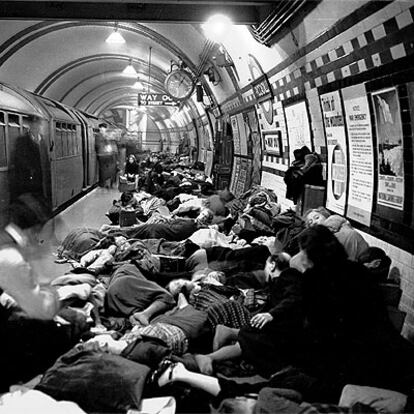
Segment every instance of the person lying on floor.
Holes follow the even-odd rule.
[[[301,251],[289,262],[303,271],[302,279],[303,287],[303,306],[306,325],[297,339],[291,342],[290,360],[284,363],[295,366],[270,376],[270,381],[260,386],[286,386],[301,392],[307,401],[338,402],[343,388],[347,384],[362,384],[374,387],[385,388],[409,395],[412,391],[414,383],[412,372],[414,357],[414,347],[394,330],[387,317],[387,313],[376,285],[368,274],[363,265],[348,260],[343,247],[329,230],[325,226],[317,225],[308,229],[301,234],[299,242]],[[176,375],[177,380],[185,381],[189,378],[191,384],[211,391],[212,395],[217,395],[223,387],[223,383],[215,378],[181,372],[185,375]],[[292,377],[288,383],[280,380],[287,375]],[[273,354],[270,359],[279,358],[280,354]],[[174,377],[174,373],[165,378]]]
[[[118,316],[128,318],[132,324],[137,324],[148,325],[150,320],[156,315],[175,307],[175,301],[171,295],[164,289],[156,283],[145,278],[138,268],[131,264],[125,264],[118,268],[111,277],[105,299],[105,312],[107,316]]]
[[[414,360],[414,346],[397,333],[392,325],[379,287],[363,265],[349,260],[343,246],[327,228],[321,225],[315,225],[305,230],[299,237],[300,252],[290,260],[290,264],[302,272],[305,316],[307,321],[304,338],[301,344],[302,352],[297,354],[297,363],[309,374],[327,383],[335,385],[338,392],[347,383],[356,383],[391,389],[405,393],[413,388],[412,368]]]
[[[127,333],[118,340],[113,339],[110,334],[99,335],[87,341],[84,346],[84,350],[103,350],[114,354],[121,355],[124,350],[135,341],[139,341],[143,335],[157,338],[163,341],[175,355],[181,355],[188,351],[191,346],[191,342],[208,333],[207,318],[206,312],[197,310],[189,304],[183,295],[179,295],[176,306],[171,310],[152,319],[148,322],[141,319],[141,323],[136,324],[129,333]]]
[[[211,223],[212,217],[212,212],[207,209],[203,209],[195,219],[182,218],[166,223],[146,223],[120,229],[119,226],[103,225],[100,230],[102,233],[110,235],[122,235],[128,238],[142,239],[161,238],[171,241],[181,241],[191,236],[198,229],[207,227]]]
[[[290,349],[298,338],[303,326],[303,316],[301,282],[301,274],[295,269],[289,268],[289,255],[281,253],[267,259],[264,272],[267,282],[270,286],[269,301],[262,311],[251,318],[250,325],[237,329],[227,327],[223,325],[217,325],[213,343],[213,352],[207,355],[195,355],[201,372],[207,374],[213,374],[213,363],[241,357],[254,365],[260,373],[267,375],[279,369],[290,362]]]
[[[343,246],[350,260],[356,261],[360,254],[369,247],[367,242],[365,240],[351,225],[348,220],[341,216],[336,214],[332,215],[325,207],[319,207],[314,209],[309,210],[304,214],[303,218],[307,227],[319,224],[328,228]]]
[[[209,269],[204,269],[203,271],[195,272],[192,281],[184,279],[176,279],[171,281],[166,287],[174,297],[178,297],[179,294],[183,294],[191,305],[196,309],[207,312],[208,320],[213,333],[217,325],[224,325],[235,328],[239,328],[250,323],[250,315],[249,310],[243,305],[244,299],[242,292],[238,288],[224,286],[225,277],[223,272],[212,271]]]
[[[318,381],[294,368],[289,367],[277,373],[268,380],[254,383],[235,381],[222,377],[217,378],[196,372],[191,369],[186,359],[181,362],[178,358],[165,358],[159,365],[158,369],[152,374],[152,382],[156,383],[161,389],[170,383],[180,383],[205,392],[210,395],[210,407],[219,412],[242,413],[246,412],[283,413],[306,413],[321,414],[329,412],[346,414],[369,413],[413,413],[414,394],[407,395],[399,392],[380,388],[348,384],[341,390],[340,399],[333,401],[328,401],[317,391]]]

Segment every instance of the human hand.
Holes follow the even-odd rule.
[[[149,318],[142,312],[135,312],[129,317],[129,321],[130,321],[132,325],[137,325],[148,326],[149,324]]]
[[[274,319],[272,315],[269,313],[262,313],[255,315],[251,320],[251,326],[256,328],[258,329],[262,329],[266,324]]]

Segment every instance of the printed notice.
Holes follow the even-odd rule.
[[[348,217],[369,227],[371,220],[374,183],[374,153],[371,121],[367,96],[364,84],[361,84],[343,89],[342,92],[346,117],[346,123],[348,134],[350,169],[349,187],[347,217]]]
[[[327,168],[327,198],[326,207],[342,215],[344,214],[347,194],[347,146],[344,117],[343,115],[339,91],[335,91],[320,96],[322,110],[327,144],[328,159]]]

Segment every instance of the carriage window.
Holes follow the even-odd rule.
[[[20,128],[20,120],[19,115],[17,115],[9,114],[8,119],[8,126],[11,127],[16,127]]]
[[[62,123],[61,133],[62,139],[62,157],[66,157],[68,154],[68,141],[67,134],[66,123]]]
[[[76,154],[75,147],[75,138],[73,132],[73,126],[70,124],[68,124],[68,128],[69,146],[69,155],[74,155]]]
[[[74,150],[76,155],[79,155],[80,153],[80,140],[77,134],[77,127],[76,125],[72,125],[73,134],[74,140]]]
[[[5,114],[2,112],[0,112],[0,167],[4,167],[7,166],[7,160],[6,143],[5,128],[6,130],[5,118]]]
[[[56,122],[55,137],[55,157],[57,158],[61,158],[62,156],[62,143],[61,124],[60,122]]]
[[[8,114],[7,130],[8,134],[8,140],[7,144],[8,144],[7,150],[8,152],[7,156],[9,161],[9,167],[14,167],[14,157],[17,137],[18,138],[21,134],[20,128],[21,122],[19,115],[13,114]]]

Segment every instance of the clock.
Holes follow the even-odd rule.
[[[166,78],[164,84],[166,92],[173,98],[179,100],[183,100],[188,98],[192,93],[194,89],[195,85],[194,80],[192,76],[188,71],[180,69],[172,71]]]

